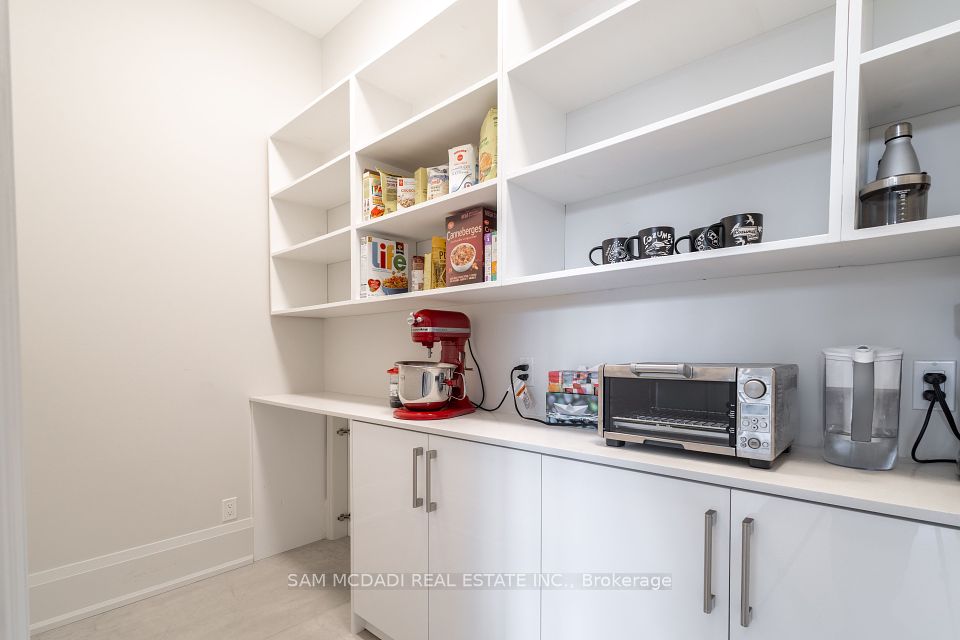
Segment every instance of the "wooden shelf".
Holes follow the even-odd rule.
[[[960,20],[870,51],[861,55],[861,75],[862,99],[867,119],[860,125],[867,128],[960,105]]]
[[[291,144],[318,152],[344,153],[350,148],[349,132],[350,111],[349,106],[349,81],[344,80],[324,93],[271,136],[272,140]]]
[[[271,257],[278,259],[298,260],[323,264],[342,262],[350,259],[350,245],[351,231],[350,227],[345,227],[284,249],[273,252]]]
[[[421,240],[443,233],[445,218],[455,211],[481,205],[496,209],[497,203],[497,178],[455,193],[446,195],[398,212],[358,224],[357,229],[362,235],[372,234]]]
[[[290,184],[274,192],[271,197],[278,200],[283,200],[311,206],[321,209],[326,209],[347,202],[350,197],[350,153],[347,152],[314,170]]]
[[[428,167],[447,163],[447,153],[450,148],[466,143],[478,144],[482,122],[489,108],[497,106],[497,75],[493,74],[426,111],[396,126],[358,150],[358,155],[412,171],[419,167]]]
[[[576,202],[729,163],[831,136],[833,97],[833,63],[829,63],[756,88],[601,142],[530,166],[508,176],[510,182],[558,203]]]
[[[748,0],[731,5],[710,0],[697,0],[685,3],[684,10],[679,10],[670,3],[653,3],[636,0],[621,3],[532,52],[508,71],[512,82],[521,82],[547,102],[564,111],[569,112],[776,28],[834,6],[833,0],[796,0],[789,2],[767,2]]]

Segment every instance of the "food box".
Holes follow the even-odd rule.
[[[433,278],[432,257],[430,253],[428,253],[423,256],[424,262],[424,269],[423,273],[424,277],[424,284],[423,286],[424,290],[429,290],[434,288],[433,283]]]
[[[435,236],[431,240],[431,251],[425,257],[424,271],[425,285],[425,289],[431,289],[442,288],[446,286],[446,241],[445,237]]]
[[[484,245],[484,235],[496,228],[496,212],[482,207],[477,207],[456,213],[446,218],[446,286],[453,286],[483,282],[485,258]]]
[[[597,392],[599,381],[599,373],[595,370],[556,370],[548,372],[548,381],[547,392],[593,395]]]
[[[439,166],[427,168],[427,200],[431,200],[449,193],[449,177],[447,165],[439,165]]]
[[[427,200],[428,179],[428,172],[426,168],[421,167],[416,170],[414,174],[414,178],[416,182],[415,204],[419,204]]]
[[[484,281],[488,282],[492,281],[496,281],[497,271],[497,231],[495,230],[484,234]]]
[[[379,171],[381,186],[381,192],[384,209],[385,214],[393,213],[397,211],[397,184],[398,180],[401,176],[380,170]]]
[[[408,266],[405,242],[367,236],[360,239],[360,272],[361,276],[360,297],[365,298],[408,292]]]
[[[598,395],[559,393],[547,391],[546,396],[546,421],[553,424],[587,428],[596,428],[598,421]]]
[[[396,192],[397,204],[397,209],[401,210],[413,207],[416,203],[417,182],[415,178],[399,177],[397,180]]]
[[[497,177],[497,144],[498,112],[496,107],[491,107],[488,112],[482,124],[480,134],[478,163],[479,181],[483,182]]]
[[[477,183],[477,158],[476,147],[471,144],[450,148],[448,152],[449,158],[449,194],[471,187]]]
[[[416,255],[412,257],[410,272],[410,292],[424,290],[424,275],[425,257],[423,256]]]
[[[380,175],[378,171],[364,170],[362,177],[362,214],[363,220],[367,220],[383,216],[385,212],[382,195]]]

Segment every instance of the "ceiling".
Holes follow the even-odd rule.
[[[332,28],[358,6],[363,0],[249,0],[254,4],[277,16],[295,26],[317,37],[322,37]]]

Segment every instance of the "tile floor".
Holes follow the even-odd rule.
[[[319,541],[223,574],[186,586],[34,636],[35,640],[304,640],[377,640],[367,632],[356,635],[350,633],[349,590],[342,588],[291,588],[287,587],[288,573],[346,572],[349,566],[349,541],[345,538],[337,541]]]

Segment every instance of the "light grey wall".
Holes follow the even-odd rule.
[[[867,343],[904,348],[904,383],[915,359],[960,359],[960,257],[934,260],[690,282],[526,301],[457,307],[471,317],[475,330],[474,345],[488,385],[488,405],[505,390],[507,372],[519,356],[534,357],[533,386],[542,412],[546,370],[636,360],[719,361],[775,361],[799,364],[802,413],[801,445],[819,446],[821,439],[820,399],[821,379],[820,351],[823,347]],[[394,360],[425,356],[424,351],[410,342],[404,312],[372,316],[328,320],[324,334],[326,390],[383,397],[386,393],[386,370]],[[913,410],[907,397],[912,387],[905,386],[901,412],[901,450],[908,453],[924,412]],[[939,415],[924,451],[955,452],[956,444]],[[470,380],[470,395],[478,397],[476,380]]]
[[[87,0],[16,0],[11,6],[23,369],[24,422],[30,569],[32,573],[221,525],[221,499],[237,496],[240,521],[251,516],[249,395],[318,388],[322,324],[293,319],[270,320],[268,299],[267,184],[266,140],[271,130],[321,93],[320,42],[250,3],[237,0]]]

